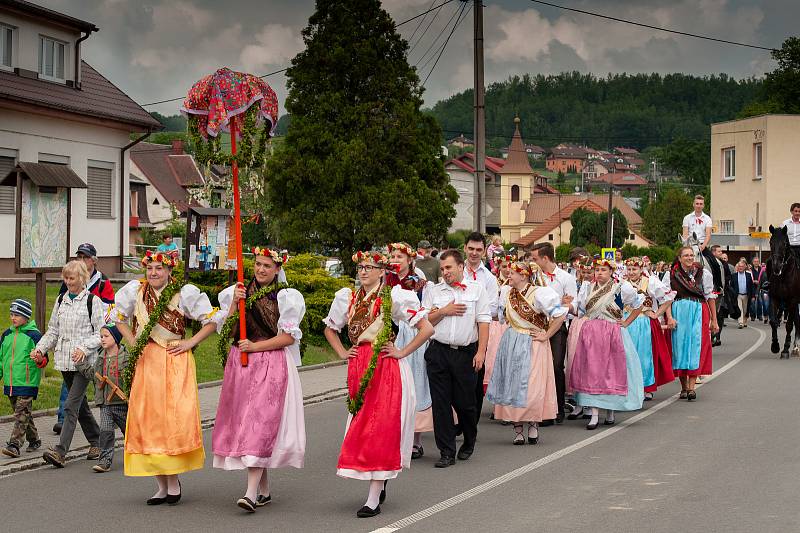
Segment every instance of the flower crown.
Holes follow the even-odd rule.
[[[285,264],[289,258],[287,254],[281,255],[277,252],[266,247],[254,247],[251,252],[255,255],[259,255],[271,258],[276,264],[281,265]]]
[[[388,246],[388,252],[390,253],[394,250],[398,250],[407,255],[412,259],[417,258],[417,252],[409,245],[400,241],[399,243],[390,243]]]
[[[520,274],[530,276],[534,271],[531,264],[521,261],[515,261],[511,263],[511,270]]]
[[[501,256],[496,256],[493,260],[496,265],[500,266],[507,265],[512,263],[516,260],[513,256],[509,255],[499,255]]]
[[[353,262],[357,264],[365,261],[369,261],[379,266],[386,266],[389,262],[387,256],[382,253],[375,251],[371,252],[365,251],[357,251],[352,257]]]
[[[606,266],[613,270],[617,267],[615,261],[603,258],[599,258],[594,261],[593,265],[594,267],[601,266]]]
[[[624,264],[627,266],[635,266],[640,268],[644,266],[644,263],[642,259],[637,257],[633,257],[626,260],[625,260]]]
[[[178,261],[170,255],[160,252],[152,252],[151,250],[147,250],[144,256],[141,261],[141,265],[145,266],[150,263],[157,262],[170,267],[174,267],[177,265]]]

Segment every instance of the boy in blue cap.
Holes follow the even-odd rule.
[[[31,318],[33,310],[31,303],[23,299],[16,299],[11,303],[10,310],[11,327],[4,332],[0,338],[0,377],[4,382],[4,394],[8,396],[14,411],[15,424],[10,438],[6,446],[0,450],[3,455],[16,458],[20,456],[20,449],[27,438],[29,445],[25,451],[30,452],[37,450],[42,444],[32,417],[32,403],[36,399],[43,370],[49,362],[46,355],[30,355],[42,335]]]

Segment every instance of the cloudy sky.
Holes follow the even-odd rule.
[[[195,80],[223,65],[261,75],[284,67],[303,46],[300,34],[315,6],[313,0],[80,0],[32,0],[37,3],[96,24],[101,29],[85,43],[84,58],[141,104],[182,96]],[[571,69],[605,75],[610,72],[680,72],[698,74],[728,73],[736,78],[760,75],[774,67],[768,52],[714,43],[640,28],[536,4],[526,0],[484,0],[486,84],[520,73],[555,73]],[[800,2],[792,0],[550,0],[560,4],[683,31],[777,48],[794,30],[793,26],[800,15]],[[472,86],[472,16],[471,12],[457,29],[426,86],[426,105]],[[425,78],[433,63],[430,58],[449,32],[449,26],[462,2],[452,2],[424,19],[420,28],[417,20],[400,27],[400,32],[415,46],[409,56],[410,63],[421,67],[421,78]],[[427,0],[383,0],[384,6],[398,23],[442,2]],[[282,106],[285,95],[285,77],[278,75],[267,79],[277,92]],[[180,102],[147,107],[166,114],[176,113]]]

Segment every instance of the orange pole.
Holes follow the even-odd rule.
[[[243,283],[244,277],[241,221],[239,184],[238,173],[238,163],[234,160],[232,164],[233,189],[234,205],[234,225],[236,244],[237,274],[237,279],[238,283]],[[245,299],[239,300],[239,311],[240,321],[239,323],[240,339],[246,339],[246,314]],[[230,121],[231,151],[233,155],[237,155],[236,142],[236,136],[237,128],[236,117],[232,117]],[[248,354],[245,352],[241,352],[240,359],[243,367],[248,366]]]

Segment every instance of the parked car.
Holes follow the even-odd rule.
[[[333,258],[326,260],[325,265],[325,269],[331,277],[338,278],[342,277],[344,274],[344,269],[341,260]]]

